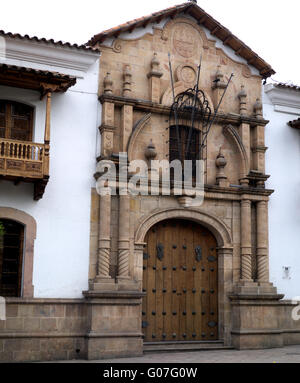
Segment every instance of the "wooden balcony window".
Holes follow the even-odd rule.
[[[33,143],[33,108],[24,104],[11,101],[0,100],[0,179],[10,180],[17,184],[21,182],[29,182],[34,184],[34,199],[39,200],[43,195],[50,176],[49,168],[50,156],[50,124],[51,98],[53,93],[61,93],[65,92],[76,83],[76,78],[71,76],[55,72],[45,71],[22,67],[13,66],[0,63],[0,85],[37,91],[40,93],[41,99],[46,99],[46,115],[44,137],[44,143]]]
[[[5,138],[13,140],[32,141],[33,119],[33,108],[27,105],[15,102],[0,100],[0,138]]]
[[[32,181],[42,179],[48,175],[48,164],[45,155],[45,144],[32,143],[33,131],[33,108],[24,104],[10,101],[0,100],[0,173],[4,178],[17,180],[21,177],[25,180]]]

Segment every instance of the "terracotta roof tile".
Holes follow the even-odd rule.
[[[202,25],[211,31],[214,31],[214,35],[235,51],[237,55],[245,59],[250,64],[255,67],[263,78],[269,77],[275,73],[271,66],[262,59],[245,44],[234,35],[226,28],[208,14],[194,2],[189,1],[151,14],[128,22],[102,32],[94,36],[88,41],[87,46],[94,46],[101,43],[106,39],[112,37],[118,37],[118,35],[124,32],[132,32],[135,28],[144,27],[149,23],[158,22],[164,18],[170,17],[174,17],[179,13],[184,12],[192,16],[196,19],[201,20]]]
[[[6,32],[2,30],[0,30],[0,36],[17,39],[40,42],[57,46],[70,48],[74,48],[80,50],[96,52],[100,51],[96,48],[92,47],[88,47],[85,45],[72,44],[68,42],[58,41],[56,41],[53,39],[40,38],[36,36],[22,35],[18,33]]]
[[[281,88],[283,88],[290,89],[298,91],[300,91],[300,86],[294,84],[278,83],[273,85],[276,87]]]

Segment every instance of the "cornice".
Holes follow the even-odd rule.
[[[300,115],[300,92],[294,89],[275,87],[277,86],[273,84],[269,84],[265,86],[264,90],[269,99],[274,106],[275,111],[284,113]]]
[[[6,44],[6,50],[5,52],[6,56],[4,62],[10,64],[10,60],[13,60],[13,65],[18,65],[18,62],[22,61],[22,66],[28,66],[32,67],[32,64],[36,66],[34,69],[37,69],[37,66],[43,65],[47,66],[47,68],[52,67],[63,68],[70,71],[87,72],[89,68],[100,56],[99,52],[86,51],[68,47],[53,46],[34,41],[28,41],[15,39],[7,37],[5,38]],[[79,73],[77,77],[80,77]]]
[[[133,106],[133,109],[148,113],[154,113],[166,115],[169,115],[172,107],[161,104],[154,103],[150,101],[146,100],[129,98],[119,96],[104,94],[99,97],[99,101],[102,103],[107,102],[114,103],[115,106],[120,107],[127,105]],[[235,125],[239,125],[244,123],[253,126],[263,126],[267,125],[270,121],[263,119],[258,119],[252,116],[247,116],[236,114],[226,114],[219,113],[217,116],[217,122],[231,124]]]

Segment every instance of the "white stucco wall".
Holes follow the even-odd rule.
[[[300,132],[288,126],[287,122],[298,119],[300,115],[300,92],[287,89],[279,89],[269,85],[265,88],[268,93],[264,95],[264,117],[271,122],[266,126],[266,144],[268,148],[266,159],[266,173],[272,175],[267,184],[267,188],[276,190],[274,194],[270,197],[269,214],[270,270],[270,279],[278,289],[279,293],[285,294],[285,299],[292,299],[300,295],[300,171]],[[290,271],[285,274],[284,267],[289,267]]]
[[[54,94],[52,99],[50,165],[50,179],[42,199],[37,202],[33,200],[33,185],[22,183],[16,186],[12,182],[0,181],[0,206],[18,209],[30,214],[37,221],[37,235],[34,251],[34,270],[33,274],[34,296],[42,298],[73,298],[82,297],[82,291],[88,289],[90,217],[91,188],[94,184],[93,175],[95,171],[97,134],[100,118],[100,106],[97,95],[99,64],[99,56],[95,55],[90,59],[91,65],[84,71],[74,71],[69,68],[56,68],[50,65],[38,65],[35,61],[34,66],[40,69],[57,70],[63,73],[77,75],[77,84],[65,93],[61,94]],[[14,100],[30,104],[35,107],[34,135],[34,142],[44,143],[45,109],[45,100],[40,101],[40,96],[38,92],[0,86],[0,98]],[[84,53],[75,51],[74,61],[78,56],[79,62]],[[7,60],[8,64],[12,63],[18,66],[18,62]],[[26,66],[31,66],[29,62],[25,62]]]

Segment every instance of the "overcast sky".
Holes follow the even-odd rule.
[[[78,43],[85,43],[93,35],[119,24],[184,2],[179,0],[153,0],[149,1],[141,0],[83,0],[52,0],[48,1],[34,0],[11,0],[9,1],[1,1],[0,14],[0,29],[10,32],[33,35]],[[248,1],[234,0],[198,0],[198,5],[222,24],[249,46],[275,69],[277,73],[273,78],[279,81],[292,82],[300,85],[300,71],[299,24],[300,4],[299,0],[252,0]]]

